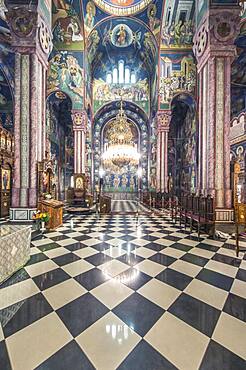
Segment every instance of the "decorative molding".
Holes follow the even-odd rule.
[[[39,40],[41,48],[42,49],[44,53],[49,55],[52,50],[53,45],[52,42],[52,37],[48,27],[45,22],[41,19],[39,27]]]
[[[79,130],[86,131],[88,118],[87,115],[88,114],[84,111],[72,111],[73,131],[74,130]]]
[[[159,111],[157,114],[157,120],[158,128],[158,132],[163,131],[168,131],[171,119],[171,111],[167,110],[169,111]]]

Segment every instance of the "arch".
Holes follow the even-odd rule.
[[[127,116],[128,120],[135,124],[139,131],[140,140],[141,162],[141,167],[143,168],[142,187],[143,189],[147,189],[148,185],[149,173],[150,142],[150,126],[148,118],[145,112],[140,108],[134,104],[129,102],[123,101],[124,110]],[[94,165],[93,174],[93,180],[94,185],[98,183],[99,179],[99,170],[101,163],[102,147],[102,143],[101,136],[103,128],[111,121],[115,118],[119,111],[120,105],[120,101],[114,101],[116,102],[106,104],[98,111],[93,120],[92,134],[93,140]]]

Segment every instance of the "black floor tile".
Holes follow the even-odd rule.
[[[226,302],[224,306],[223,311],[245,322],[246,322],[246,300],[238,296],[231,293],[229,293]]]
[[[102,252],[105,251],[110,248],[110,245],[108,243],[104,242],[100,243],[99,243],[95,245],[91,246],[90,247],[98,251],[98,252]],[[85,247],[87,246],[83,244],[83,247]]]
[[[68,250],[72,252],[75,251],[79,250],[88,246],[83,245],[79,242],[76,243],[74,243],[63,247],[66,248]]]
[[[61,247],[60,245],[54,242],[55,243],[51,243],[44,245],[37,246],[37,248],[43,252],[51,250],[55,248],[57,248]]]
[[[118,370],[173,370],[178,369],[173,365],[158,352],[144,340],[141,340],[131,353],[130,353],[117,369]]]
[[[63,347],[57,352],[36,368],[35,370],[66,370],[70,369],[75,370],[94,370],[94,367],[88,359],[77,343],[74,340],[69,343]]]
[[[23,269],[25,268],[21,268],[21,269],[14,273],[14,274],[1,284],[0,285],[0,289],[5,288],[12,285],[25,280],[29,278],[29,277],[28,273]]]
[[[78,241],[81,241],[82,242],[86,240],[91,239],[91,237],[87,235],[82,235],[80,236],[72,238]]]
[[[204,268],[204,269],[200,271],[196,278],[203,281],[207,283],[215,286],[224,290],[229,291],[233,282],[233,279],[229,277],[219,273]]]
[[[129,253],[131,254],[125,254],[117,258],[117,260],[118,260],[130,266],[133,266],[139,263],[145,259],[141,257],[133,254],[134,253]]]
[[[33,279],[36,284],[39,288],[40,290],[44,290],[49,288],[62,282],[67,280],[71,278],[66,272],[59,268],[54,270],[53,270],[35,277]]]
[[[237,258],[232,258],[234,257],[227,256],[217,253],[212,257],[212,261],[213,260],[230,265],[235,267],[239,267],[241,263],[241,260]]]
[[[75,337],[81,333],[87,328],[103,316],[109,311],[106,306],[105,306],[93,296],[89,293],[87,293],[82,296],[68,304],[57,310],[57,313],[71,333]]]
[[[203,358],[201,365],[199,370],[245,370],[245,361],[219,344],[211,340]]]
[[[190,277],[182,273],[176,271],[169,268],[166,269],[156,276],[156,280],[157,279],[170,285],[180,290],[184,290],[193,279]]]
[[[211,337],[217,322],[221,313],[221,312],[213,307],[184,293],[182,293],[172,305],[168,310],[170,312],[191,326],[208,336]]]
[[[186,245],[181,243],[175,243],[171,245],[171,248],[174,248],[182,251],[187,252],[193,248],[193,246]]]
[[[166,247],[162,245],[157,243],[151,242],[151,243],[146,245],[145,247],[147,248],[155,251],[158,252],[166,248]]]
[[[171,265],[172,263],[176,261],[176,259],[172,257],[165,255],[161,253],[156,253],[156,254],[148,258],[150,260],[154,262],[158,263],[162,265],[167,266]]]
[[[88,290],[91,290],[108,280],[105,276],[100,269],[95,268],[90,270],[75,277],[74,279],[78,282],[85,288]]]
[[[213,252],[217,252],[219,249],[220,248],[212,245],[207,244],[204,242],[205,243],[200,243],[198,246],[199,248],[207,250]]]
[[[50,313],[54,311],[41,293],[39,293],[25,300],[19,302],[0,311],[0,321],[3,328],[4,334],[6,338],[11,335],[45,316]]]
[[[107,255],[103,253],[99,253],[95,254],[84,259],[88,262],[95,266],[99,266],[103,264],[112,260],[114,258],[112,258]]]
[[[52,259],[58,266],[63,266],[70,263],[80,260],[81,258],[76,255],[72,253],[67,253],[69,254],[66,254],[56,257]]]
[[[115,308],[114,307],[113,312],[123,321],[136,332],[143,337],[163,314],[164,310],[158,306],[148,300],[137,293],[134,293]]]
[[[9,358],[6,346],[5,341],[1,341],[0,344],[0,369],[5,370],[12,370],[12,369]]]
[[[237,274],[236,277],[238,279],[246,282],[246,270],[242,269],[239,269]],[[245,255],[246,257],[246,254]]]
[[[129,287],[134,290],[137,290],[149,281],[152,277],[144,273],[133,268],[129,268],[131,269],[127,270],[119,275],[118,274],[117,279]]]
[[[41,253],[36,253],[38,254],[31,255],[30,259],[27,263],[26,266],[27,266],[43,261],[48,259],[48,258],[45,254]]]
[[[69,239],[69,235],[68,237],[66,234],[62,234],[64,235],[60,235],[55,237],[50,237],[51,240],[55,241],[55,242],[64,240]],[[49,234],[47,234],[48,239],[49,238]]]
[[[188,253],[181,257],[181,260],[183,260],[199,266],[203,266],[202,267],[206,265],[206,263],[210,260],[203,257],[197,256],[193,254],[189,253]]]

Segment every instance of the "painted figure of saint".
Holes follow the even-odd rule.
[[[117,33],[117,43],[121,46],[125,45],[126,43],[126,37],[127,35],[124,25],[121,25],[119,31]]]
[[[118,175],[115,175],[113,182],[115,189],[118,189],[120,183],[120,179]]]
[[[135,180],[133,175],[131,175],[130,180],[130,190],[133,191],[135,190]]]
[[[122,188],[125,190],[127,186],[128,180],[126,175],[125,173],[122,177],[122,182],[121,180],[122,186]]]
[[[91,1],[90,0],[87,4],[86,8],[85,25],[87,29],[88,34],[93,27],[94,25],[94,18],[96,13],[96,9],[94,3]]]

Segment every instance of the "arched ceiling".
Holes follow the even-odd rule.
[[[88,58],[91,68],[92,76],[98,78],[110,68],[122,60],[132,69],[136,70],[145,77],[147,73],[150,77],[153,73],[153,68],[157,62],[158,54],[157,44],[153,35],[146,25],[137,20],[125,17],[119,17],[117,18],[110,18],[98,24],[89,35],[88,42]]]

